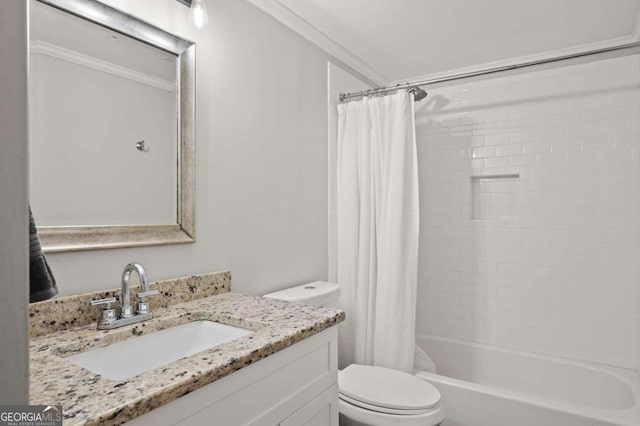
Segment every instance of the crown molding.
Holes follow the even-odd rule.
[[[636,20],[636,27],[633,33],[626,36],[614,38],[609,40],[585,44],[568,48],[558,49],[537,54],[522,56],[505,60],[495,61],[467,67],[452,69],[440,72],[420,75],[393,81],[388,84],[390,86],[398,84],[403,84],[407,82],[427,80],[442,78],[460,74],[475,72],[493,68],[501,67],[547,59],[601,49],[632,43],[638,41],[636,32],[640,30]]]
[[[30,44],[30,52],[49,56],[82,66],[121,77],[167,91],[175,91],[177,86],[175,81],[173,82],[156,77],[150,76],[141,72],[124,67],[90,56],[49,43],[41,41],[32,41]]]
[[[385,86],[405,83],[409,81],[423,80],[444,77],[456,74],[478,71],[489,68],[504,66],[584,52],[590,50],[600,49],[640,41],[640,11],[637,16],[634,27],[630,35],[608,40],[580,45],[568,48],[558,49],[538,54],[523,56],[506,60],[495,61],[467,67],[458,68],[436,73],[432,73],[391,81],[353,53],[341,45],[277,0],[246,0],[251,4],[277,20],[283,24],[367,78],[376,85]]]
[[[311,24],[292,11],[277,0],[246,0],[251,4],[277,20],[284,25],[300,35],[326,52],[370,80],[376,85],[383,85],[387,83],[389,79],[375,70],[371,66]]]

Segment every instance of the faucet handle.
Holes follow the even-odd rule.
[[[148,290],[150,291],[140,292],[138,294],[139,301],[137,307],[137,313],[142,314],[149,313],[150,311],[149,303],[146,298],[148,297],[160,294],[159,290]]]
[[[146,298],[151,296],[160,294],[161,293],[157,290],[151,290],[144,292],[140,292],[138,293],[138,297],[139,297],[141,302],[147,301],[146,300]]]
[[[90,302],[91,306],[106,305],[106,306],[102,311],[102,316],[98,323],[107,324],[113,322],[116,318],[116,314],[115,309],[110,305],[116,301],[116,297],[111,297],[107,298],[93,300]]]
[[[101,299],[93,300],[90,301],[91,306],[96,306],[100,305],[105,304],[107,305],[105,309],[111,309],[111,304],[116,302],[116,298],[114,297],[108,297],[110,298],[105,298]]]

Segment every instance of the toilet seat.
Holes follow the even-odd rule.
[[[431,384],[408,373],[382,367],[351,364],[339,373],[338,381],[341,397],[353,404],[378,411],[393,414],[418,414],[423,413],[439,404],[441,396],[438,390]]]
[[[430,409],[420,410],[414,410],[396,409],[382,406],[378,406],[366,403],[349,397],[341,393],[339,395],[339,399],[348,403],[366,410],[382,413],[396,415],[415,415],[424,414],[430,411]]]
[[[339,406],[340,412],[355,419],[375,425],[403,424],[410,425],[431,425],[438,424],[444,417],[444,413],[440,403],[441,396],[438,390],[426,381],[404,372],[375,366],[366,366],[353,364],[338,373],[339,389]]]

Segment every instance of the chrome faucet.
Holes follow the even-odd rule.
[[[120,299],[120,315],[116,317],[116,310],[110,306],[117,300],[114,297],[90,301],[92,306],[102,305],[106,305],[102,312],[102,316],[98,323],[98,329],[112,329],[139,322],[151,319],[153,316],[149,306],[148,297],[159,294],[158,290],[149,290],[149,284],[147,275],[143,266],[139,263],[135,262],[131,262],[125,266],[122,275],[121,291],[115,295]],[[134,271],[138,274],[141,285],[141,290],[138,294],[138,302],[136,311],[134,313],[131,301],[131,288],[130,281],[131,275]]]

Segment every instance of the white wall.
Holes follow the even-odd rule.
[[[428,98],[416,107],[420,172],[421,220],[418,326],[419,332],[633,368],[639,360],[640,319],[638,223],[640,118],[640,58],[636,55],[431,89]],[[480,182],[473,197],[472,176],[518,174],[518,178]]]
[[[153,280],[223,269],[233,270],[233,291],[261,294],[301,282],[327,278],[327,89],[327,54],[244,1],[232,0],[207,0],[210,24],[199,32],[188,23],[188,9],[174,0],[109,0],[108,3],[137,15],[143,19],[197,43],[197,113],[196,146],[197,242],[191,245],[169,246],[50,255],[49,259],[59,284],[61,295],[118,286],[122,268],[129,261],[136,260],[144,264]]]
[[[28,179],[27,66],[27,14],[26,3],[21,1],[0,2],[0,57],[4,59],[0,63],[0,242],[0,325],[0,404],[28,404],[28,346],[26,309],[28,301]]]

